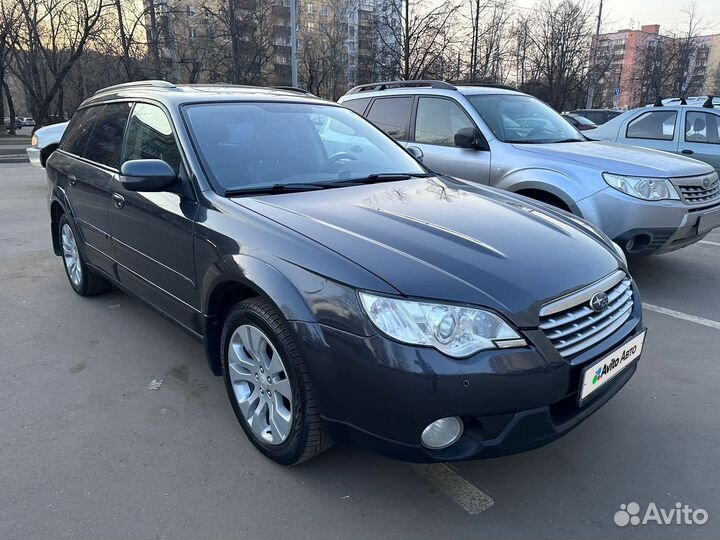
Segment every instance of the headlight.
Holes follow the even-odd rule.
[[[31,146],[36,147],[38,143],[38,141],[37,137],[33,135],[31,139]]]
[[[612,244],[616,252],[623,262],[626,267],[628,266],[627,259],[626,255],[620,245],[613,241]]]
[[[455,358],[466,357],[476,352],[486,349],[526,346],[526,342],[505,322],[493,313],[479,309],[433,303],[402,300],[360,292],[361,303],[375,326],[385,334],[399,341],[410,344],[433,347],[447,355]]]
[[[634,197],[645,200],[666,200],[668,199],[679,200],[680,198],[672,183],[667,179],[626,176],[607,173],[603,173],[603,177],[607,184],[620,191]]]

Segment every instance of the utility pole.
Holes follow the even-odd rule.
[[[592,109],[596,80],[595,74],[599,45],[599,41],[601,22],[602,14],[603,0],[600,0],[599,5],[599,10],[594,44],[593,49],[592,63],[590,69],[589,85],[586,106],[587,109]]]
[[[297,37],[296,33],[297,25],[296,0],[290,0],[290,15],[291,37],[291,60],[292,86],[298,87],[298,68],[297,45]]]

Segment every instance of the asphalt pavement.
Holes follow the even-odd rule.
[[[293,469],[275,465],[260,455],[246,439],[231,410],[221,381],[208,371],[200,344],[136,299],[119,292],[86,299],[74,294],[67,283],[60,260],[52,254],[44,172],[27,164],[0,164],[0,509],[0,539],[238,538],[245,539],[384,539],[399,538],[576,540],[580,538],[717,538],[720,504],[720,233],[716,230],[703,242],[671,254],[630,261],[644,304],[648,337],[636,376],[606,406],[568,435],[537,451],[498,459],[421,467],[389,460],[355,448],[338,445],[320,457]],[[614,520],[622,505],[637,502],[643,513],[650,503],[668,512],[678,503],[707,512],[705,525],[649,523],[619,527]]]

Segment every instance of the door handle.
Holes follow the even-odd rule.
[[[681,153],[686,155],[690,155],[694,154],[694,151],[690,149],[683,149],[682,148]]]
[[[123,196],[117,193],[113,193],[112,196],[113,201],[116,208],[121,209],[124,207],[125,200]]]
[[[68,176],[68,182],[71,187],[73,187],[75,186],[77,182],[77,178],[73,175],[71,174],[69,175]]]

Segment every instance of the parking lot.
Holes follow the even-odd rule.
[[[630,261],[644,304],[648,337],[637,374],[619,394],[580,427],[550,445],[527,454],[451,465],[411,466],[345,446],[336,446],[320,457],[296,468],[281,468],[261,456],[246,439],[229,406],[221,379],[210,375],[200,344],[137,300],[118,291],[87,299],[74,295],[51,248],[44,172],[25,164],[0,164],[0,411],[0,538],[313,538],[528,538],[539,539],[615,538],[715,538],[720,514],[720,391],[720,229],[693,246],[671,254]],[[671,510],[677,502],[706,510],[710,520],[704,525],[645,525],[618,527],[612,518],[622,505],[632,502]]]

